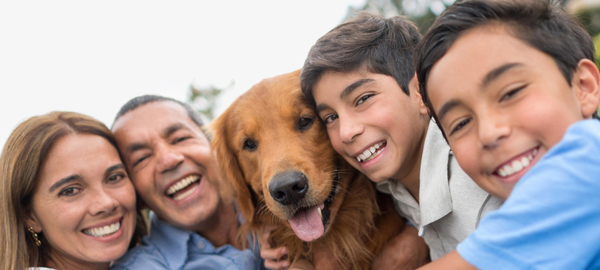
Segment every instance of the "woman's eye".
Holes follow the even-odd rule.
[[[326,125],[331,123],[338,118],[338,115],[332,114],[330,115],[328,115],[323,118],[323,121]]]
[[[451,130],[451,131],[450,135],[455,134],[453,133],[457,132],[466,126],[471,120],[472,119],[465,119],[461,121]]]
[[[116,183],[120,181],[124,178],[125,178],[125,174],[123,173],[116,173],[109,176],[108,181],[112,183]]]
[[[364,102],[369,99],[369,98],[373,96],[373,94],[367,94],[362,96],[358,99],[358,100],[356,104],[357,105],[358,105]]]
[[[59,196],[73,196],[81,192],[81,189],[76,187],[68,187],[64,189],[59,193]]]

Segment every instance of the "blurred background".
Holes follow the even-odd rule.
[[[403,15],[414,21],[424,33],[440,13],[455,0],[305,0],[301,1],[273,0],[246,1],[242,0],[206,1],[195,0],[165,1],[63,1],[0,0],[0,148],[19,123],[32,116],[56,110],[76,111],[97,118],[110,127],[114,116],[122,104],[136,96],[146,94],[157,94],[189,102],[209,121],[220,114],[238,96],[262,79],[301,68],[309,49],[319,37],[357,12],[363,10],[379,13],[386,17]],[[600,0],[564,0],[560,3],[587,27],[596,44],[600,44]]]

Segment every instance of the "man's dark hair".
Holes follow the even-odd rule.
[[[344,72],[349,72],[361,69],[371,72],[390,76],[394,78],[405,93],[409,95],[408,83],[414,75],[414,68],[412,60],[414,50],[421,37],[417,28],[413,23],[402,17],[398,16],[386,19],[378,15],[365,12],[359,12],[356,17],[339,25],[320,38],[311,48],[306,59],[300,75],[302,92],[311,104],[315,107],[315,102],[312,93],[313,87],[325,71]]]
[[[169,101],[174,102],[182,106],[188,113],[189,118],[200,127],[203,127],[204,124],[198,112],[192,108],[189,104],[167,97],[160,96],[156,95],[143,95],[131,99],[123,105],[117,114],[113,122],[113,124],[121,117],[127,113],[141,106],[152,102],[165,101]]]
[[[430,103],[427,93],[427,80],[432,67],[440,60],[455,41],[465,32],[477,27],[498,24],[505,26],[509,34],[553,58],[567,82],[571,85],[572,76],[578,65],[579,61],[586,58],[594,61],[594,45],[589,34],[579,21],[564,11],[557,0],[470,0],[457,2],[442,13],[436,20],[416,49],[414,58],[421,96],[429,111],[439,126],[439,122]]]

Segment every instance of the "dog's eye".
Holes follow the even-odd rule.
[[[303,117],[298,120],[297,128],[301,131],[303,131],[307,129],[312,125],[314,121],[313,118],[307,117]]]
[[[243,149],[250,151],[252,151],[256,150],[257,146],[257,143],[251,139],[250,138],[246,138],[244,141],[243,145]]]

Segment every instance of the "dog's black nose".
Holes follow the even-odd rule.
[[[297,203],[304,198],[307,192],[309,187],[308,180],[304,174],[298,171],[288,171],[286,172],[280,173],[274,176],[269,186],[269,191],[274,200],[283,205],[293,204]]]

